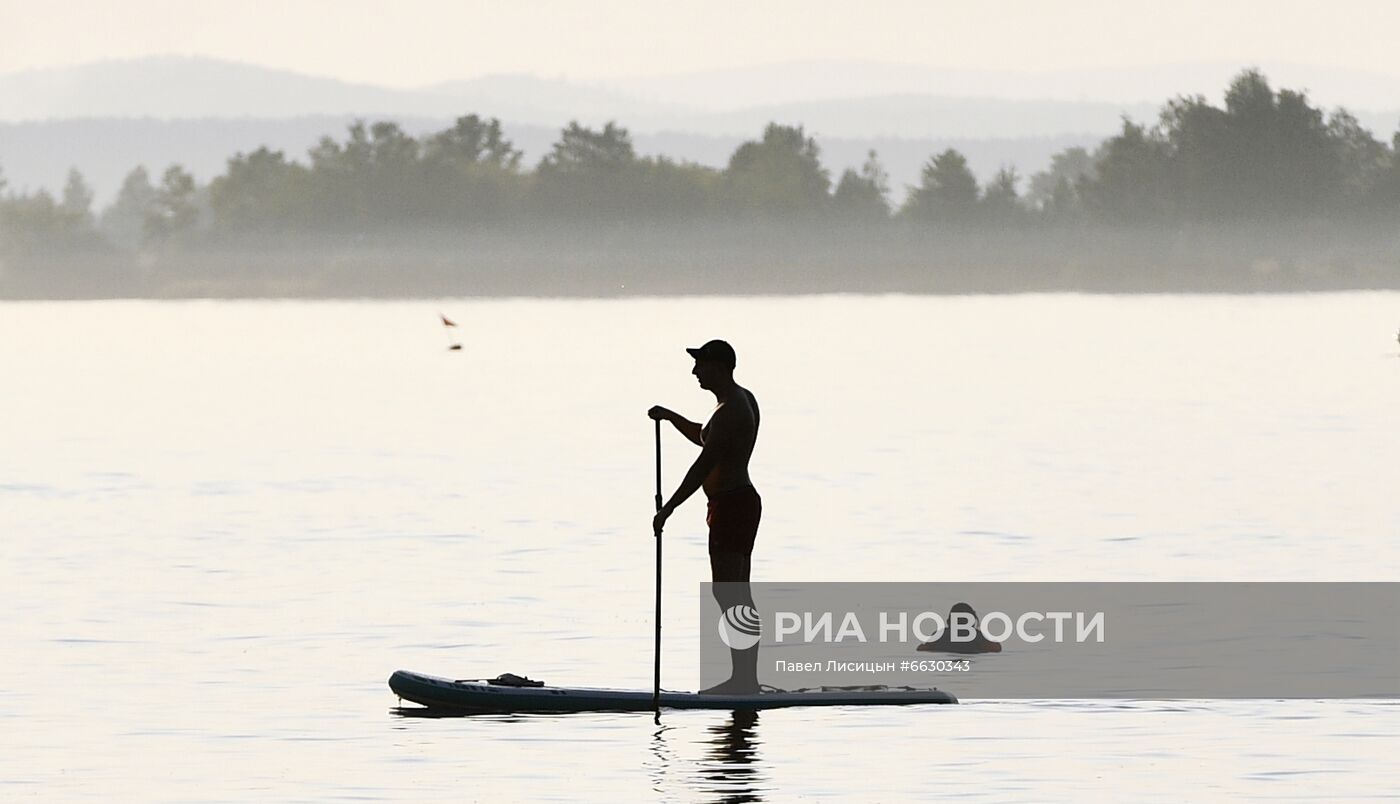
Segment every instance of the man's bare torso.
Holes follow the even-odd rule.
[[[712,429],[719,428],[714,437],[721,439],[712,445],[718,448],[718,462],[703,482],[703,489],[708,497],[752,485],[747,468],[755,445],[760,416],[756,398],[746,389],[736,386],[736,393],[718,406],[702,430],[702,439],[709,445]]]

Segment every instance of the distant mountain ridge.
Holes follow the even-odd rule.
[[[899,95],[879,97],[842,96],[827,99],[740,105],[717,111],[685,104],[637,98],[617,90],[529,76],[488,76],[403,90],[301,75],[231,62],[185,57],[160,57],[0,76],[0,119],[12,122],[90,118],[152,117],[159,119],[243,118],[286,119],[321,115],[383,117],[451,117],[472,112],[523,125],[561,126],[574,118],[589,125],[615,120],[637,133],[667,131],[726,136],[754,135],[770,120],[804,124],[815,133],[838,136],[963,136],[998,137],[1110,131],[1123,111],[1142,112],[1151,108],[1070,101],[1027,101]]]
[[[972,70],[865,61],[808,60],[691,73],[602,80],[599,85],[643,99],[664,97],[673,102],[715,111],[741,107],[804,102],[834,98],[917,94],[962,98],[994,98],[1004,100],[1054,100],[1155,106],[1176,95],[1202,94],[1217,101],[1231,78],[1247,67],[1258,67],[1278,86],[1304,90],[1326,107],[1345,106],[1354,110],[1400,108],[1400,73],[1389,75],[1358,70],[1286,63],[1224,62],[1114,67],[1110,69],[1044,71]]]
[[[69,68],[33,71],[0,76],[0,118],[11,122],[99,117],[151,117],[165,119],[193,119],[223,117],[290,118],[312,115],[358,115],[447,116],[463,109],[465,103],[480,102],[492,116],[529,120],[546,114],[552,121],[558,111],[503,97],[505,93],[488,91],[475,98],[470,91],[473,81],[444,86],[440,89],[405,90],[310,76],[228,61],[191,57],[167,56],[125,61],[106,61]],[[476,80],[490,85],[490,78]]]
[[[1071,134],[1107,134],[1124,114],[1150,120],[1161,103],[1177,93],[1219,93],[1237,68],[1212,64],[1182,71],[1174,88],[1165,88],[1174,73],[1159,67],[1143,73],[1138,83],[1164,85],[1155,95],[1124,103],[1111,93],[1127,94],[1130,80],[1107,71],[1048,75],[942,70],[914,66],[831,62],[794,63],[681,76],[582,83],[520,75],[493,75],[403,90],[198,57],[165,56],[0,75],[0,120],[12,122],[93,117],[183,119],[228,117],[292,118],[316,115],[451,117],[472,112],[519,124],[558,127],[573,119],[592,125],[613,119],[636,132],[679,132],[731,136],[751,134],[769,120],[804,124],[817,135],[852,137],[1038,137]],[[1400,122],[1400,110],[1375,113],[1361,107],[1352,110],[1379,135],[1388,135]],[[1400,80],[1360,73],[1378,91],[1400,103]],[[1313,99],[1327,107],[1340,105],[1315,90]],[[1293,87],[1285,75],[1274,83]],[[1098,99],[1085,88],[1099,87]]]

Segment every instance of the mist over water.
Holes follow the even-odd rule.
[[[651,404],[702,419],[714,402],[694,384],[683,348],[723,336],[739,350],[738,378],[759,397],[765,416],[752,471],[766,512],[755,553],[755,580],[1392,580],[1400,574],[1396,401],[1400,396],[1399,293],[1371,292],[1285,296],[851,296],[597,300],[445,299],[387,302],[36,302],[0,304],[0,355],[16,384],[0,432],[11,459],[0,463],[0,581],[9,602],[0,679],[4,797],[240,800],[329,798],[669,800],[916,799],[952,794],[1066,800],[1092,795],[1163,800],[1263,797],[1383,797],[1396,773],[1400,710],[1386,702],[982,702],[907,710],[667,714],[659,730],[646,715],[432,719],[397,716],[384,679],[397,667],[462,678],[512,671],[555,683],[647,688],[651,670]],[[690,501],[667,528],[664,685],[696,686],[696,594],[706,571],[702,506]],[[668,433],[663,456],[667,486],[677,483],[694,452]],[[438,314],[454,319],[462,350],[449,352]]]

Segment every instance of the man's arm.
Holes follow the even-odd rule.
[[[687,439],[698,446],[704,446],[702,431],[702,425],[688,420],[673,411],[660,406],[655,406],[648,411],[649,417],[655,420],[667,420]]]
[[[703,445],[701,453],[693,463],[675,492],[654,518],[654,529],[659,533],[666,520],[676,508],[702,487],[704,481],[719,462],[731,439],[729,421],[731,414],[722,406],[710,422],[711,430],[708,438]]]
[[[716,437],[716,429],[713,425],[708,443],[702,447],[701,453],[687,472],[681,483],[662,509],[672,511],[700,489],[705,479],[719,462],[719,441]]]

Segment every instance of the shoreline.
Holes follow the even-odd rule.
[[[485,298],[600,298],[840,294],[993,295],[1034,293],[1243,295],[1400,289],[1400,234],[1369,227],[1299,227],[1294,228],[1135,230],[1055,228],[921,233],[891,228],[814,230],[749,227],[648,229],[619,228],[400,233],[274,240],[227,239],[140,252],[100,248],[49,252],[40,243],[0,255],[0,300],[240,298],[300,299],[480,297]]]

